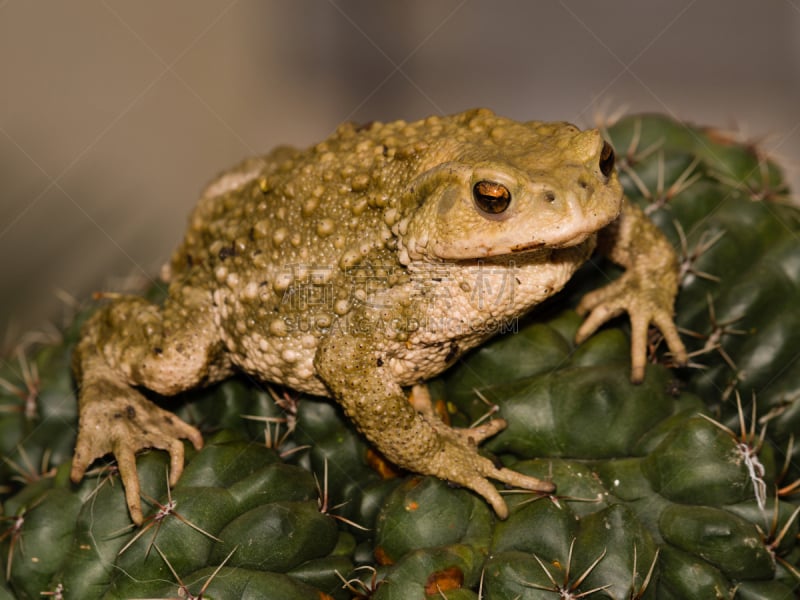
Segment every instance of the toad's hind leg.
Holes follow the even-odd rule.
[[[402,389],[393,378],[385,361],[377,359],[378,353],[367,338],[342,334],[324,338],[317,351],[315,365],[318,373],[362,433],[394,464],[414,472],[436,476],[471,489],[485,498],[501,519],[508,515],[508,508],[490,479],[529,490],[547,493],[554,491],[553,484],[493,464],[491,460],[478,454],[477,444],[485,438],[496,433],[506,425],[499,419],[473,429],[459,430],[447,426],[417,397],[412,402],[423,410],[419,413],[407,399]]]
[[[132,520],[141,524],[142,516],[135,452],[147,448],[166,449],[170,455],[170,484],[174,484],[182,472],[184,456],[182,438],[189,439],[196,448],[203,446],[200,432],[169,412],[159,408],[132,386],[142,386],[162,395],[171,395],[195,386],[221,379],[230,372],[229,364],[223,357],[205,296],[174,284],[171,295],[161,307],[137,297],[122,297],[101,308],[84,325],[81,338],[73,357],[73,367],[78,387],[79,409],[79,429],[71,473],[72,480],[78,482],[94,460],[110,453],[116,457]]]

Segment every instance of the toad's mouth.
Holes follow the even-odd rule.
[[[594,233],[581,232],[579,234],[552,241],[547,241],[535,240],[513,246],[508,249],[509,253],[517,254],[540,250],[544,248],[553,250],[568,249],[582,244]]]
[[[585,230],[577,231],[561,231],[556,235],[552,234],[542,237],[536,237],[520,242],[517,235],[515,240],[501,239],[481,240],[460,246],[453,244],[436,243],[431,245],[424,254],[419,252],[420,248],[419,243],[414,247],[417,252],[430,260],[441,261],[461,261],[490,260],[494,259],[503,260],[511,256],[517,257],[523,255],[528,259],[535,256],[546,256],[556,251],[585,246],[588,240],[594,246],[595,230]]]
[[[518,246],[513,250],[470,258],[456,260],[459,264],[471,264],[476,263],[506,265],[511,261],[517,265],[565,262],[574,262],[578,260],[586,260],[594,250],[596,238],[590,234],[582,235],[582,240],[576,239],[574,243],[557,246],[549,243],[534,243]]]

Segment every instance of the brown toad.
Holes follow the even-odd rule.
[[[599,231],[610,258],[627,269],[622,277],[585,298],[579,309],[590,314],[577,334],[580,342],[609,319],[627,310],[632,322],[632,380],[641,380],[645,370],[647,329],[652,322],[662,331],[677,363],[687,358],[671,316],[677,287],[677,259],[668,242],[640,211],[624,200],[611,148],[596,130],[582,131],[567,123],[515,122],[482,110],[413,122],[374,123],[360,129],[345,123],[328,139],[306,150],[282,148],[226,171],[208,186],[191,218],[187,234],[164,273],[170,293],[161,307],[138,297],[119,297],[102,308],[86,323],[73,362],[79,388],[80,428],[72,469],[72,480],[79,481],[92,461],[108,453],[115,454],[133,521],[142,522],[135,452],[152,446],[170,451],[172,484],[183,471],[183,437],[201,447],[200,432],[148,401],[135,387],[141,386],[165,395],[221,380],[237,370],[308,393],[333,396],[365,436],[390,460],[404,469],[437,476],[472,489],[485,498],[503,519],[508,509],[490,479],[535,491],[552,492],[553,484],[501,468],[478,454],[477,444],[506,426],[501,418],[469,430],[450,429],[421,401],[412,406],[403,390],[436,375],[507,322],[559,291],[595,248]]]

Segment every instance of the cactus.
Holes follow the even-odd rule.
[[[614,268],[600,259],[587,265],[561,295],[520,321],[518,332],[491,341],[429,384],[436,410],[453,424],[465,426],[498,410],[510,426],[485,444],[485,451],[518,471],[558,483],[556,496],[507,491],[511,515],[501,522],[478,496],[433,478],[398,473],[371,450],[333,403],[239,380],[185,394],[173,403],[183,418],[203,428],[207,445],[198,453],[187,447],[187,467],[176,487],[167,489],[165,454],[146,451],[137,459],[148,517],[142,528],[132,527],[112,464],[99,468],[78,486],[69,482],[69,465],[77,418],[68,362],[80,318],[56,341],[10,359],[0,369],[0,491],[3,500],[0,548],[5,573],[0,598],[35,598],[44,593],[63,598],[210,597],[377,599],[691,598],[784,599],[800,591],[800,548],[797,543],[800,506],[800,456],[792,435],[800,430],[800,243],[800,211],[788,204],[780,171],[755,148],[661,116],[633,116],[608,128],[628,196],[646,210],[682,255],[682,287],[675,312],[693,359],[687,368],[673,369],[657,335],[651,339],[651,364],[641,385],[629,383],[629,346],[625,322],[613,323],[578,347],[572,341],[580,320],[573,309],[582,293],[613,274]]]

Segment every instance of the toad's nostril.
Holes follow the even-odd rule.
[[[556,196],[555,192],[551,191],[548,191],[544,193],[545,200],[550,203],[552,203],[556,200]]]

